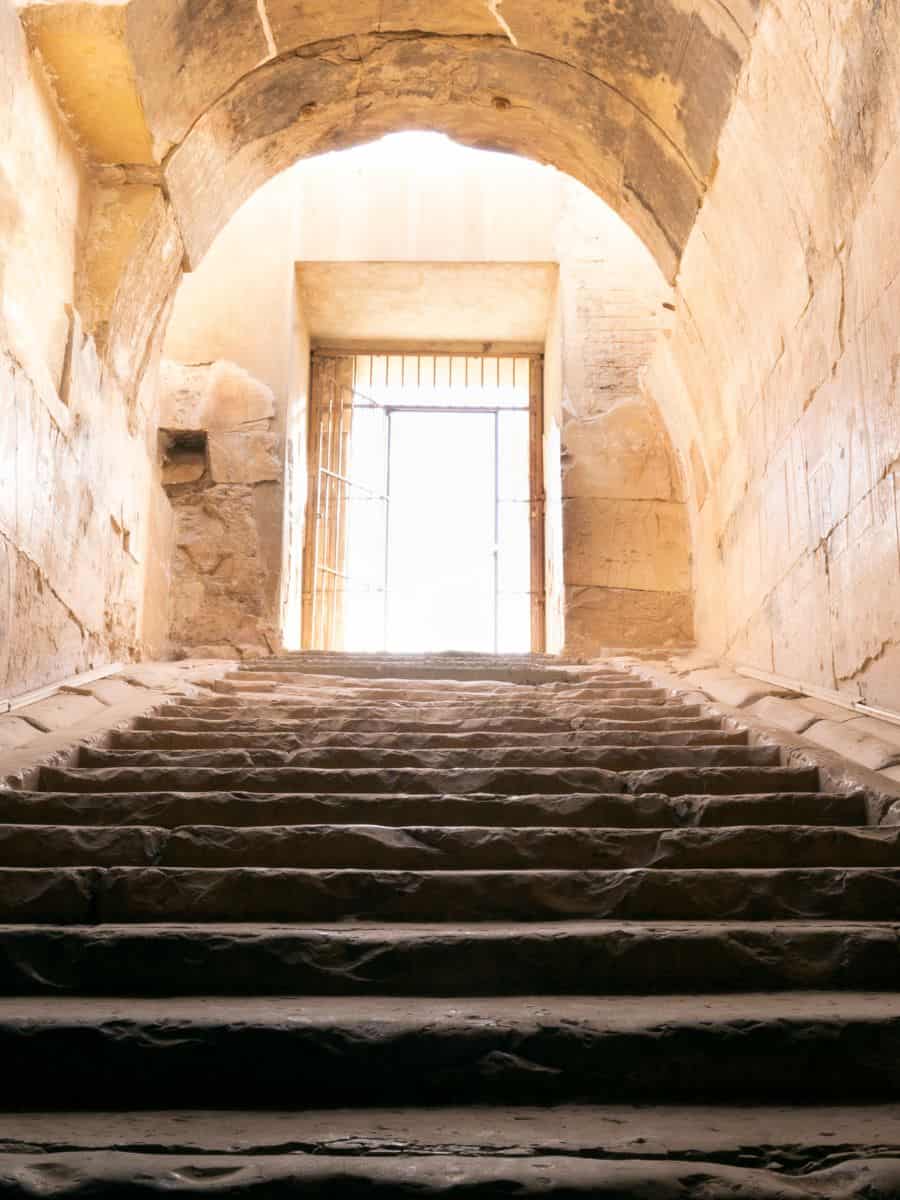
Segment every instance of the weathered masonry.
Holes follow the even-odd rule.
[[[900,181],[900,2],[881,0],[0,0],[0,1065],[0,1193],[14,1197],[529,1193],[684,1200],[883,1200],[900,1195]]]
[[[712,655],[896,709],[897,693],[896,352],[896,14],[892,5],[797,8],[776,3],[661,0],[593,9],[562,3],[552,23],[528,0],[458,6],[341,4],[315,7],[251,0],[220,8],[144,0],[115,5],[9,4],[3,6],[2,236],[4,376],[2,531],[2,669],[5,688],[20,691],[123,656],[164,653],[170,642],[169,581],[178,573],[174,510],[159,482],[157,357],[182,269],[196,270],[221,227],[258,186],[298,159],[402,129],[424,128],[548,161],[585,183],[631,226],[674,287],[668,328],[658,339],[642,384],[670,437],[678,467],[674,503],[684,501],[690,530],[694,633]],[[283,570],[280,539],[263,537],[253,555],[266,568],[262,588],[237,588],[251,616],[231,622],[247,647],[277,643]],[[651,625],[662,609],[627,585],[570,596],[598,617],[642,605]],[[250,508],[274,504],[278,480],[238,483],[224,486],[251,489]],[[604,574],[592,566],[571,576],[575,587],[601,588]],[[598,526],[599,495],[582,505],[588,539]]]

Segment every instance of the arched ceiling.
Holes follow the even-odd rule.
[[[716,162],[716,146],[762,0],[529,0],[117,0],[102,2],[24,4],[22,21],[49,68],[60,100],[89,154],[101,163],[141,167],[141,181],[156,178],[172,201],[190,264],[197,263],[228,216],[262,182],[300,157],[364,141],[401,128],[437,128],[468,144],[517,152],[557,166],[598,192],[645,241],[671,280]]]

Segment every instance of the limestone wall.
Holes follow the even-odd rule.
[[[686,250],[680,274],[677,317],[671,339],[659,349],[648,384],[669,422],[688,473],[693,504],[698,636],[707,647],[735,661],[900,708],[900,560],[897,501],[900,446],[900,8],[864,0],[803,5],[770,0],[763,8],[749,61],[718,149],[719,169]]]
[[[80,151],[58,111],[39,62],[29,55],[15,7],[7,0],[0,0],[0,695],[12,695],[140,651],[144,616],[144,582],[149,573],[152,464],[144,420],[130,419],[117,389],[104,377],[93,341],[83,333],[80,314],[74,308],[77,261],[90,213],[89,181]],[[133,418],[154,401],[151,386],[136,396]],[[158,544],[165,542],[165,518],[158,513]]]
[[[283,467],[283,437],[276,429],[276,405],[272,390],[235,364],[225,361],[190,368],[164,359],[160,379],[160,448],[163,482],[174,512],[174,547],[170,584],[169,646],[174,654],[217,657],[266,655],[278,647],[277,616],[281,562],[281,514]]]
[[[586,202],[581,189],[570,189],[560,226],[561,391],[558,415],[562,454],[562,518],[565,648],[571,654],[588,654],[603,646],[647,646],[689,642],[693,639],[690,532],[679,464],[653,399],[642,392],[640,379],[669,318],[670,291],[649,254],[608,209]]]
[[[648,251],[607,207],[574,181],[523,160],[458,151],[418,171],[404,153],[369,150],[306,162],[269,183],[232,219],[199,269],[185,278],[176,299],[165,354],[186,364],[228,358],[271,386],[287,479],[272,485],[271,513],[282,499],[289,519],[277,531],[282,547],[280,628],[288,646],[298,633],[297,609],[302,588],[297,532],[303,528],[308,334],[299,296],[291,295],[288,274],[294,262],[556,262],[561,264],[561,281],[547,342],[546,423],[548,530],[549,644],[581,654],[608,645],[634,645],[691,639],[689,530],[677,467],[656,407],[639,390],[638,377],[666,320],[669,289]],[[483,336],[492,337],[490,304],[484,302]],[[276,534],[259,531],[274,547]],[[440,340],[439,325],[427,335]]]

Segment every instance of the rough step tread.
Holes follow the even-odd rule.
[[[671,795],[692,793],[725,794],[756,792],[819,790],[818,771],[813,767],[708,767],[649,768],[616,772],[599,768],[419,768],[395,767],[390,769],[262,768],[162,767],[88,769],[43,767],[40,774],[40,790],[80,792],[204,791],[380,793],[384,794],[487,793],[504,794],[585,792],[660,792]]]
[[[804,868],[679,870],[661,869],[593,870],[447,871],[251,868],[55,868],[0,868],[0,922],[71,924],[114,922],[330,921],[347,920],[413,921],[548,920],[576,917],[639,920],[748,920],[809,919],[897,921],[900,917],[900,868]]]
[[[506,1198],[512,1195],[615,1200],[652,1197],[656,1200],[715,1200],[740,1196],[742,1200],[876,1200],[900,1195],[900,1152],[862,1153],[856,1158],[845,1156],[839,1164],[786,1180],[778,1170],[693,1161],[689,1163],[656,1159],[603,1160],[569,1155],[551,1156],[445,1154],[416,1158],[397,1154],[348,1157],[342,1150],[336,1155],[273,1154],[257,1157],[207,1155],[200,1158],[154,1154],[69,1152],[48,1158],[31,1154],[0,1156],[0,1190],[5,1197],[41,1200],[51,1194],[88,1195],[92,1197],[191,1196],[207,1194],[219,1197],[355,1196],[404,1196]]]
[[[747,730],[688,730],[679,731],[559,732],[548,733],[426,733],[350,732],[326,731],[307,733],[270,733],[246,731],[235,733],[125,730],[114,732],[110,738],[112,748],[131,750],[161,750],[170,751],[204,749],[300,750],[306,748],[373,747],[405,749],[467,749],[485,747],[507,748],[512,746],[559,748],[674,745],[678,746],[745,745],[748,739]]]
[[[0,1153],[87,1151],[158,1152],[162,1143],[175,1154],[265,1155],[274,1153],[339,1154],[350,1157],[403,1151],[415,1157],[450,1154],[573,1155],[621,1160],[654,1158],[766,1167],[794,1177],[876,1148],[890,1154],[900,1149],[900,1105],[890,1103],[859,1105],[647,1105],[560,1105],[552,1108],[489,1106],[309,1110],[303,1111],[201,1111],[181,1109],[158,1111],[4,1114]]]
[[[457,870],[576,869],[710,869],[735,868],[900,867],[900,826],[856,828],[790,825],[706,828],[644,829],[526,827],[339,825],[236,827],[224,825],[190,825],[169,829],[159,826],[0,825],[0,867],[111,866],[330,868]]]
[[[470,794],[409,795],[402,793],[263,793],[234,791],[184,792],[159,790],[143,792],[0,792],[0,820],[13,824],[110,825],[214,825],[240,827],[317,824],[352,824],[458,826],[674,828],[788,824],[830,826],[865,826],[867,818],[865,793],[782,792],[714,795],[689,793],[671,796],[660,793]]]
[[[407,732],[464,734],[468,732],[505,732],[543,734],[550,733],[635,731],[642,732],[694,730],[716,731],[721,728],[721,719],[708,716],[649,718],[634,722],[583,717],[551,719],[543,718],[502,718],[486,717],[439,720],[390,719],[381,714],[376,717],[336,717],[326,715],[316,719],[274,719],[178,716],[163,707],[153,715],[138,717],[132,726],[137,731],[155,731],[228,733],[232,732],[291,733],[300,736],[325,731],[401,734]]]
[[[709,746],[575,747],[461,747],[449,749],[404,749],[377,747],[326,747],[277,750],[249,748],[201,750],[130,750],[83,747],[79,755],[79,768],[136,767],[297,767],[348,770],[371,767],[378,769],[410,768],[432,770],[465,768],[469,770],[536,767],[591,768],[620,771],[653,769],[674,766],[779,766],[780,752],[777,746],[716,745]]]

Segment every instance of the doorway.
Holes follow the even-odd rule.
[[[544,621],[540,356],[385,355],[317,356],[314,361],[310,432],[310,481],[306,541],[303,645],[309,648],[350,651],[431,652],[447,650],[520,654],[543,649]]]

